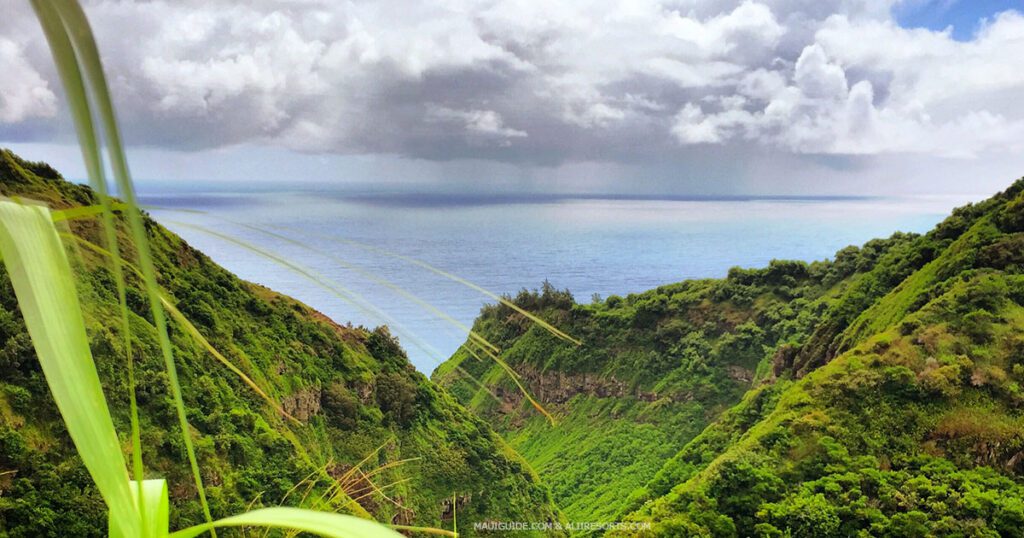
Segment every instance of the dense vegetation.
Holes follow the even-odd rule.
[[[576,304],[571,296],[547,283],[537,292],[524,291],[510,300],[526,310],[538,312],[584,342],[579,347],[556,338],[534,326],[506,305],[485,306],[474,328],[504,350],[502,358],[528,380],[528,386],[559,419],[553,428],[541,416],[519,412],[519,394],[497,367],[469,342],[435,372],[433,377],[474,410],[492,420],[549,484],[559,506],[575,521],[607,521],[625,508],[629,494],[645,485],[670,458],[759,381],[774,375],[768,360],[776,348],[788,349],[810,332],[831,303],[859,281],[884,255],[896,256],[915,236],[900,233],[889,239],[872,241],[862,248],[846,248],[831,262],[805,263],[779,260],[760,270],[733,269],[725,279],[688,281],[625,297],[614,296],[587,304]],[[507,401],[498,402],[473,379],[495,383],[491,391]]]
[[[522,323],[510,308],[492,305],[483,310],[475,328],[504,348],[502,357],[518,370],[559,422],[549,428],[513,395],[494,367],[462,349],[433,375],[455,395],[494,422],[552,486],[553,494],[571,519],[585,521],[651,521],[651,536],[1018,536],[1024,523],[1024,419],[1021,415],[1024,345],[1024,181],[991,199],[959,209],[927,235],[899,234],[840,251],[832,261],[810,263],[776,262],[757,270],[733,269],[725,279],[685,282],[634,295],[581,304],[550,286],[515,297],[517,304],[538,308],[584,342],[577,347],[556,341]],[[488,386],[498,402],[469,379],[470,374]],[[580,375],[600,382],[578,383]]]
[[[250,505],[308,505],[390,521],[450,528],[450,500],[455,494],[459,528],[471,536],[474,521],[556,521],[595,522],[623,520],[651,523],[650,536],[1018,536],[1024,520],[1024,180],[989,200],[959,209],[926,235],[900,234],[842,250],[831,260],[812,263],[777,261],[762,269],[732,269],[726,278],[681,282],[638,294],[583,303],[549,285],[508,298],[518,306],[541,315],[582,342],[579,346],[553,336],[507,305],[486,306],[474,325],[556,420],[554,425],[534,410],[507,374],[473,338],[433,374],[442,390],[413,370],[388,330],[337,325],[303,304],[233,276],[154,222],[147,221],[162,284],[177,307],[224,356],[251,377],[298,422],[287,420],[200,345],[180,324],[172,324],[172,337],[201,466],[215,516],[236,512]],[[6,274],[0,271],[0,534],[14,536],[100,536],[106,524],[104,506],[69,442],[37,363]],[[129,274],[129,303],[147,472],[171,484],[172,522],[201,520],[144,296]],[[93,350],[120,432],[128,431],[127,383],[113,279],[103,256],[86,242],[98,243],[98,223],[84,217],[65,223]],[[1,151],[0,193],[67,208],[97,203],[89,189],[63,181],[52,168]],[[122,251],[132,258],[131,243],[122,235]]]
[[[264,388],[297,422],[286,419],[204,349],[179,323],[171,326],[173,344],[207,493],[215,516],[229,515],[252,505],[299,505],[343,511],[388,522],[451,528],[450,498],[455,495],[460,530],[482,520],[552,521],[561,518],[527,464],[484,424],[412,368],[398,343],[386,330],[338,325],[304,305],[259,286],[239,280],[153,221],[146,221],[161,283],[176,305],[216,349]],[[106,510],[68,438],[39,367],[6,273],[0,270],[0,534],[7,536],[106,536]],[[129,301],[144,454],[149,475],[169,480],[173,527],[202,518],[186,462],[146,300],[137,279],[129,278]],[[120,432],[129,431],[125,346],[119,330],[116,290],[106,259],[84,240],[98,245],[98,222],[85,217],[67,222],[67,236],[97,365]],[[0,192],[5,196],[37,200],[59,209],[98,203],[89,188],[67,183],[48,165],[23,161],[8,151],[0,149]],[[121,251],[132,258],[132,245],[122,232]]]
[[[651,533],[687,535],[832,536],[1017,536],[1024,521],[1024,491],[1020,480],[1024,438],[1020,384],[1024,375],[1024,251],[1019,247],[1024,226],[1024,182],[1019,182],[1005,192],[985,202],[958,210],[931,232],[910,242],[897,257],[883,258],[863,280],[834,302],[811,335],[797,342],[783,380],[760,387],[676,456],[643,498],[653,499],[630,517],[658,522]]]

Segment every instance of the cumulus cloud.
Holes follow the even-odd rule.
[[[0,73],[4,73],[0,80],[0,123],[14,123],[40,117],[44,118],[55,116],[57,108],[57,100],[48,83],[31,65],[25,57],[21,45],[0,36]]]
[[[524,0],[481,0],[346,2],[257,0],[252,2],[91,0],[85,6],[94,23],[129,139],[136,143],[183,149],[205,149],[248,143],[277,145],[305,152],[384,153],[439,160],[467,157],[533,163],[633,160],[684,153],[696,147],[745,145],[797,154],[861,155],[907,153],[971,158],[986,152],[1020,152],[1024,131],[1024,71],[1017,65],[1024,54],[1024,16],[1010,11],[988,21],[969,42],[955,41],[950,33],[899,27],[889,14],[896,0],[694,0],[684,3],[655,0],[539,2]],[[16,29],[32,25],[31,15],[14,10],[0,37],[0,135],[21,123],[54,117],[57,105],[40,35]]]
[[[732,91],[704,101],[712,106],[687,104],[675,119],[673,132],[681,144],[712,143],[741,138],[801,153],[845,154],[920,153],[951,157],[973,157],[991,151],[1017,152],[1024,148],[1024,109],[1013,95],[1024,89],[1024,73],[1014,67],[1015,58],[1024,54],[1024,16],[1009,11],[985,26],[973,42],[955,42],[947,32],[902,29],[890,21],[870,20],[855,22],[840,14],[827,18],[814,36],[814,42],[804,47],[791,69],[786,67],[770,71],[760,69],[745,75]]]

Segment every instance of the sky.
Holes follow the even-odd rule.
[[[1024,173],[1024,0],[797,0],[563,1],[490,0],[362,1],[85,0],[99,42],[135,175],[142,183],[331,184],[350,188],[474,192],[586,192],[700,194],[780,194],[993,193]],[[49,53],[27,2],[6,4],[0,27],[0,143],[34,160],[48,160],[71,178],[84,174]]]

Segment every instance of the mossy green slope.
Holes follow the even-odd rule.
[[[520,305],[540,311],[583,342],[578,348],[551,338],[500,306],[486,307],[474,327],[504,350],[502,356],[560,421],[552,427],[520,401],[497,369],[462,349],[432,375],[458,398],[491,421],[536,468],[569,518],[578,521],[633,521],[651,523],[651,536],[1014,536],[1024,524],[1021,473],[1024,469],[1024,424],[1019,383],[1024,382],[1024,182],[988,200],[960,208],[926,235],[902,234],[840,251],[833,260],[813,263],[775,262],[761,270],[733,269],[726,279],[684,282],[635,295],[582,305],[550,286],[514,298]],[[467,374],[485,383],[484,392]]]
[[[961,208],[929,234],[915,239],[901,257],[884,260],[865,281],[897,283],[891,286],[861,287],[839,298],[811,334],[797,345],[775,382],[760,385],[674,457],[629,508],[631,520],[652,522],[651,536],[1019,536],[1024,524],[1024,394],[1020,386],[1024,375],[1024,181],[982,203]]]
[[[551,487],[554,498],[570,520],[581,522],[613,522],[670,458],[726,410],[737,404],[758,381],[774,377],[770,359],[780,347],[789,355],[835,301],[867,280],[878,260],[899,255],[917,236],[901,234],[840,252],[835,261],[813,263],[777,261],[760,270],[733,269],[725,279],[682,282],[633,295],[578,305],[569,294],[546,284],[537,292],[524,291],[512,300],[521,307],[539,313],[584,343],[578,346],[552,336],[504,305],[485,307],[473,328],[502,349],[501,358],[519,373],[528,388],[558,420],[554,426],[524,403],[506,376],[470,340],[431,377],[488,420],[523,454]]]
[[[459,529],[472,536],[472,523],[485,520],[550,521],[561,517],[527,464],[483,423],[411,367],[396,340],[386,330],[338,325],[301,303],[233,276],[153,221],[146,220],[161,284],[177,307],[222,354],[258,384],[299,422],[287,420],[193,339],[179,324],[171,327],[179,373],[208,497],[216,517],[231,515],[251,505],[302,505],[348,512],[395,523],[451,528],[449,500],[456,495]],[[5,272],[0,275],[0,534],[7,536],[103,536],[106,523],[104,506],[68,439],[44,381]],[[202,519],[176,424],[163,366],[140,283],[129,274],[128,293],[147,476],[168,479],[172,505],[172,529]],[[82,240],[101,245],[97,220],[79,219],[67,222],[67,235],[94,354],[126,453],[129,449],[126,361],[114,283],[105,258]],[[0,150],[0,194],[42,201],[59,210],[98,202],[90,189],[64,181],[49,165],[24,161],[6,150]],[[121,253],[132,259],[132,243],[121,233]],[[330,495],[339,478],[344,491]]]

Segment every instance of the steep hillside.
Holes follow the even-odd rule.
[[[674,457],[644,494],[634,498],[632,519],[654,523],[649,535],[696,536],[1019,536],[1024,525],[1024,392],[1024,214],[1023,180],[989,201],[960,209],[930,233],[912,242],[902,256],[881,262],[863,281],[878,283],[854,288],[835,303],[809,337],[778,361],[780,380],[760,386]]]
[[[653,536],[1018,536],[1024,522],[1024,393],[1024,180],[1003,194],[957,210],[926,236],[901,235],[839,252],[834,260],[814,263],[776,262],[760,271],[733,270],[725,280],[688,282],[583,306],[547,285],[541,293],[520,293],[517,303],[541,309],[584,342],[580,347],[560,343],[520,322],[510,307],[486,306],[475,328],[507,349],[503,356],[561,421],[551,427],[521,404],[492,365],[476,360],[464,349],[433,374],[461,400],[494,422],[551,484],[555,498],[573,520],[650,522]],[[484,382],[495,399],[469,381],[469,373]]]
[[[153,221],[147,221],[161,284],[176,304],[215,348],[263,387],[298,423],[286,420],[208,352],[179,324],[172,323],[171,335],[199,459],[215,518],[233,514],[252,504],[317,506],[373,517],[386,522],[451,528],[451,498],[455,495],[460,531],[481,520],[550,521],[561,518],[528,465],[482,422],[412,369],[396,340],[384,329],[340,326],[298,302],[233,276]],[[59,419],[28,338],[6,272],[0,270],[0,534],[7,536],[101,536],[106,525],[105,510]],[[172,529],[202,519],[177,426],[166,378],[144,296],[136,279],[129,278],[129,304],[147,474],[170,481]],[[77,273],[93,350],[126,452],[130,451],[126,369],[114,281],[103,256],[75,237],[100,245],[98,220],[86,218],[69,221],[67,241]],[[0,191],[4,196],[30,198],[60,209],[98,203],[89,189],[66,182],[48,165],[26,162],[6,150],[0,151]],[[121,249],[131,259],[133,248],[122,234]],[[337,484],[343,490],[331,500],[320,501]]]
[[[520,373],[527,387],[558,420],[554,427],[528,406],[507,376],[470,341],[434,373],[432,378],[490,422],[523,454],[551,487],[556,502],[571,520],[587,522],[611,521],[628,506],[630,494],[641,491],[667,461],[757,383],[774,376],[769,359],[776,349],[793,350],[836,300],[864,286],[878,261],[899,256],[916,237],[899,233],[892,238],[842,250],[833,261],[810,264],[779,261],[762,270],[733,269],[725,279],[682,282],[624,298],[615,296],[588,304],[576,304],[571,296],[547,284],[538,292],[522,292],[512,300],[521,307],[538,312],[583,342],[579,347],[555,338],[504,305],[485,307],[474,328],[504,350],[500,357]]]
[[[503,355],[560,421],[551,427],[524,405],[494,368],[462,349],[433,375],[457,397],[494,422],[551,485],[554,498],[572,520],[650,522],[649,536],[1019,536],[1024,523],[1024,392],[1024,180],[989,200],[959,209],[927,235],[901,235],[840,251],[832,261],[812,263],[775,262],[763,270],[732,270],[726,279],[679,283],[641,294],[582,305],[547,285],[540,293],[520,293],[515,302],[541,310],[584,343],[576,348],[556,341],[520,322],[511,308],[486,307],[475,327],[506,350]],[[470,380],[471,375],[488,386],[491,397]]]

